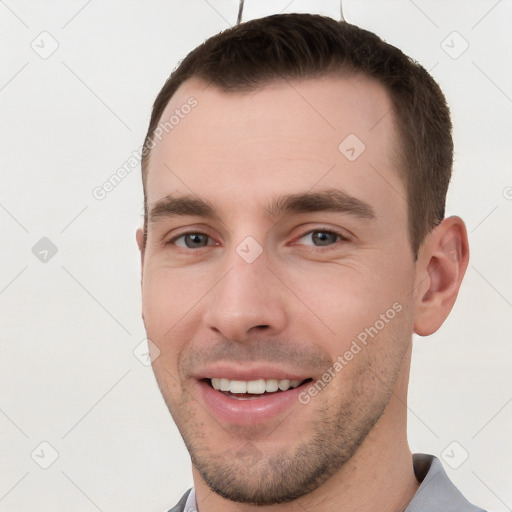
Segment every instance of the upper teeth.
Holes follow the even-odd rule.
[[[291,380],[285,379],[281,380],[275,379],[261,379],[249,381],[230,380],[226,378],[212,378],[211,381],[213,388],[217,390],[226,391],[237,394],[249,393],[254,394],[262,394],[266,392],[274,392],[278,390],[285,391],[291,388],[297,387],[302,381],[300,380]]]

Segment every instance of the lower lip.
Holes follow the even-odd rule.
[[[264,423],[282,414],[295,405],[299,405],[298,396],[302,390],[309,383],[305,383],[295,388],[270,394],[263,394],[261,398],[251,399],[237,399],[231,398],[223,393],[214,389],[205,381],[198,382],[200,388],[201,394],[208,408],[218,420],[222,422],[242,426],[246,426]]]

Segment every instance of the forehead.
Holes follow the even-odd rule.
[[[160,134],[149,160],[146,188],[149,205],[174,192],[192,193],[228,207],[227,198],[241,207],[256,204],[267,195],[279,192],[304,192],[317,186],[341,189],[348,194],[383,203],[402,202],[406,192],[397,172],[397,148],[391,101],[383,87],[374,81],[357,75],[348,77],[327,77],[295,81],[275,81],[251,91],[224,91],[196,78],[185,81],[171,99],[160,119]]]

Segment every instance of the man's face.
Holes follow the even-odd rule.
[[[149,216],[147,243],[143,260],[143,316],[148,337],[161,353],[152,364],[161,392],[189,450],[196,471],[214,491],[231,500],[263,505],[288,501],[312,491],[340,469],[379,425],[392,425],[391,405],[398,395],[404,400],[410,342],[413,329],[415,267],[408,238],[406,191],[397,171],[397,148],[390,101],[382,87],[369,80],[353,77],[271,83],[254,92],[225,93],[194,78],[184,83],[171,100],[160,121],[165,122],[179,110],[179,120],[152,151],[146,185]],[[198,103],[193,109],[183,108],[192,96]],[[175,201],[184,197],[197,201],[191,204]],[[203,200],[210,208],[198,208]]]

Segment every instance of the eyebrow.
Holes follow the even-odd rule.
[[[268,217],[275,217],[286,215],[315,212],[330,212],[348,214],[361,219],[376,219],[376,214],[372,206],[365,202],[349,195],[339,189],[328,189],[323,191],[288,194],[284,194],[276,197],[268,203],[265,212]],[[149,222],[154,223],[160,219],[178,216],[196,216],[219,220],[220,218],[214,206],[208,201],[189,195],[175,196],[171,194],[161,199],[150,209]]]
[[[338,189],[329,189],[321,191],[291,194],[278,196],[267,207],[266,212],[268,216],[273,217],[285,214],[295,214],[313,212],[329,212],[349,214],[359,218],[368,219],[375,219],[376,215],[374,209],[367,203],[359,199],[353,197]]]

